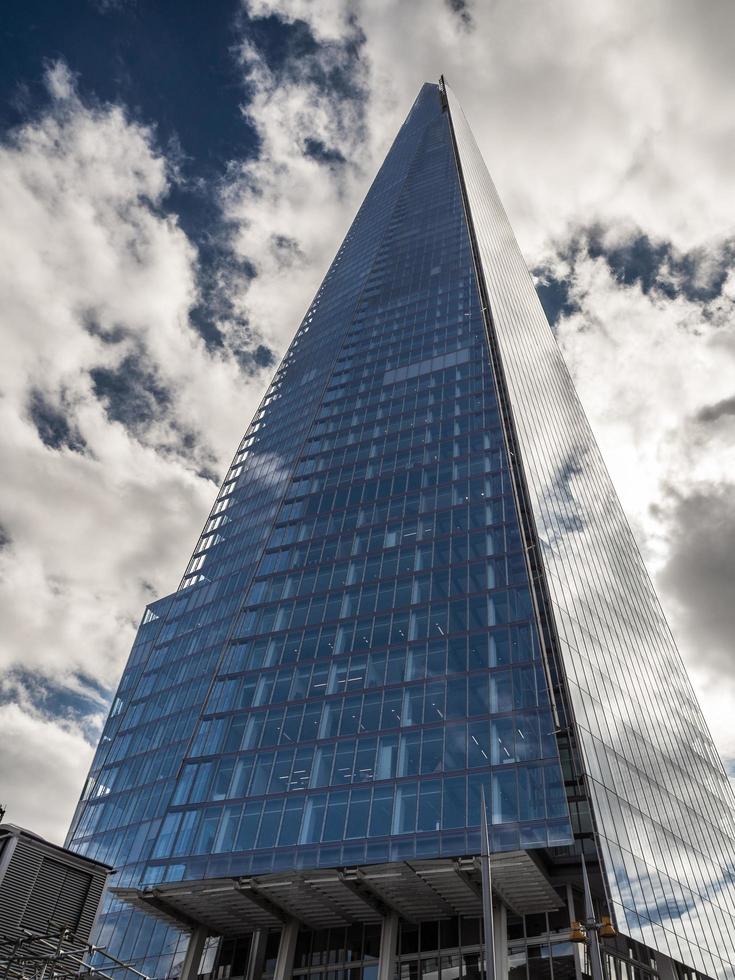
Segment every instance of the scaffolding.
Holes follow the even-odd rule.
[[[151,980],[148,976],[113,956],[103,947],[81,940],[68,929],[50,929],[46,932],[38,932],[28,929],[22,929],[22,935],[11,938],[0,936],[0,980],[76,980],[81,977],[89,977],[98,980],[131,980],[129,973],[139,980]]]

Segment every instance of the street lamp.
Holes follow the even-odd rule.
[[[571,930],[570,941],[582,944],[588,942],[589,931],[595,931],[599,937],[603,939],[614,938],[618,935],[612,923],[609,915],[602,915],[600,921],[591,919],[574,920],[571,924]]]
[[[617,934],[609,915],[604,915],[598,920],[595,914],[589,884],[584,856],[581,855],[582,872],[585,898],[585,918],[574,920],[571,924],[571,933],[570,938],[572,942],[589,945],[589,961],[593,980],[604,980],[604,973],[599,939],[614,938]]]

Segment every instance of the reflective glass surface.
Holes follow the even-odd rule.
[[[436,86],[424,86],[235,456],[178,592],[148,608],[112,709],[70,837],[74,848],[121,867],[116,885],[478,852],[480,787],[491,801],[495,850],[561,845],[571,840],[570,823],[496,397],[447,115],[442,112]],[[152,937],[142,916],[119,909],[111,900],[102,931],[147,973],[166,974],[182,953],[174,930]]]
[[[477,853],[480,787],[491,802],[493,849],[552,847],[572,839],[557,743],[570,737],[581,764],[612,908],[622,932],[710,976],[730,975],[735,958],[735,825],[731,792],[617,499],[484,164],[452,92],[443,113],[436,86],[424,86],[295,337],[233,461],[177,592],[147,608],[100,743],[68,840],[76,849],[116,865],[118,885]],[[149,975],[171,975],[183,957],[180,933],[109,900],[98,937]],[[510,966],[518,978],[570,968],[561,940],[556,950],[541,941]],[[489,303],[490,346],[482,307]]]
[[[457,100],[448,89],[449,105],[506,389],[553,614],[557,660],[575,726],[613,908],[622,932],[710,976],[732,975],[735,958],[735,819],[731,789],[568,373],[544,315],[504,211]]]

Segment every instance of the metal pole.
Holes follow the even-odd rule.
[[[485,962],[485,972],[486,980],[496,980],[493,913],[492,904],[492,889],[490,859],[490,847],[484,786],[481,789],[481,862],[483,918]]]
[[[149,976],[142,973],[128,964],[109,953],[105,947],[90,945],[88,947],[91,954],[99,952],[105,957],[120,966],[142,978],[142,980],[150,980]]]
[[[581,856],[585,901],[585,919],[588,924],[587,931],[591,971],[593,980],[604,980],[604,975],[597,929],[592,926],[596,920],[583,852]]]

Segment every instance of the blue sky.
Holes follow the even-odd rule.
[[[560,0],[551,18],[545,0],[219,0],[209,3],[162,0],[20,0],[7,4],[0,44],[0,333],[0,441],[5,477],[0,488],[0,783],[9,818],[61,839],[85,775],[96,736],[145,603],[175,588],[230,455],[421,83],[445,72],[461,100],[502,195],[726,763],[735,760],[734,610],[735,490],[735,230],[733,226],[735,131],[733,124],[735,8],[723,0],[600,1]]]

